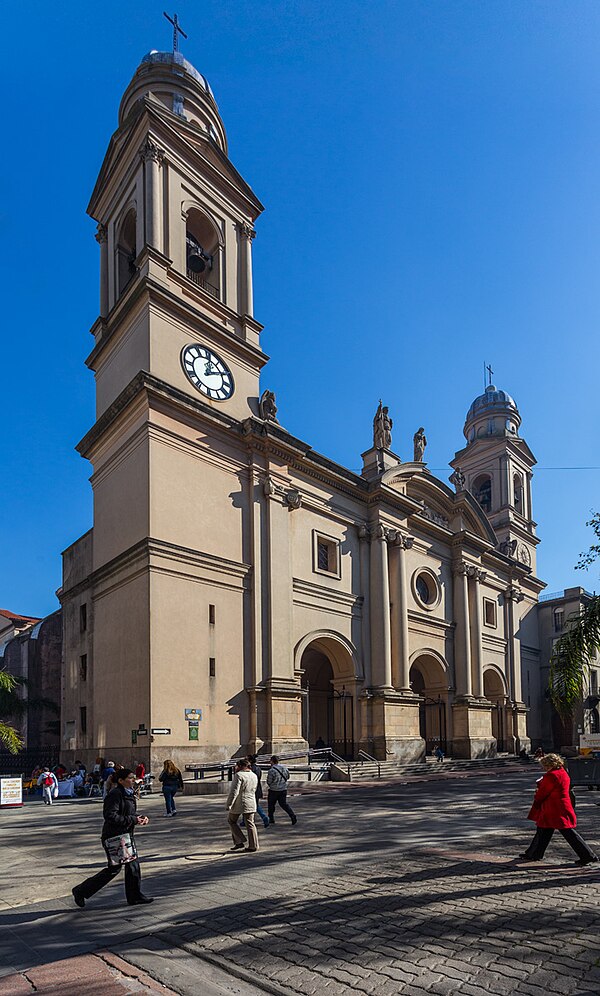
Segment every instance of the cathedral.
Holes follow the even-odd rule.
[[[423,429],[415,434],[413,461],[403,463],[393,450],[391,419],[382,404],[374,415],[372,448],[362,455],[362,473],[354,473],[317,452],[278,424],[276,398],[260,378],[267,361],[252,301],[252,243],[262,204],[229,159],[226,133],[209,83],[179,52],[149,52],[126,90],[88,209],[97,226],[100,260],[100,313],[92,327],[93,347],[86,361],[95,378],[96,420],[76,449],[91,465],[93,528],[64,551],[60,601],[63,609],[62,754],[91,763],[97,754],[158,766],[168,756],[178,764],[224,760],[247,752],[294,752],[323,742],[347,759],[363,750],[378,759],[412,761],[439,745],[456,757],[475,758],[528,747],[541,704],[537,602],[544,584],[536,577],[536,538],[531,485],[535,458],[520,432],[521,420],[515,400],[490,383],[465,412],[464,443],[452,460],[451,488],[427,470]]]

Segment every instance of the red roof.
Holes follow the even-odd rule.
[[[0,609],[0,616],[4,617],[14,622],[31,623],[36,623],[41,621],[41,619],[37,617],[31,617],[25,616],[11,612],[8,610]]]

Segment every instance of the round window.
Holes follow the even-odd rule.
[[[416,591],[420,600],[426,605],[431,603],[433,600],[433,594],[430,585],[429,580],[425,574],[419,574],[416,579],[415,584]]]

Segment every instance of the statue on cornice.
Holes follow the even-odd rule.
[[[388,413],[389,410],[387,406],[382,406],[381,399],[373,421],[373,445],[375,449],[391,449],[392,437],[391,431],[393,426],[393,422]]]
[[[424,453],[427,444],[427,440],[424,432],[424,428],[420,427],[415,434],[413,438],[414,452],[414,462],[423,462]]]
[[[274,392],[268,390],[264,390],[259,401],[259,413],[262,420],[277,422],[277,406]]]
[[[454,485],[457,493],[463,491],[465,487],[466,478],[460,467],[457,466],[453,473],[449,478],[450,483]]]

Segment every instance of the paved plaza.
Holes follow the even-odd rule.
[[[50,810],[38,803],[0,814],[2,840],[0,996],[36,992],[58,996],[105,996],[128,992],[174,992],[198,996],[277,994],[368,994],[374,996],[485,996],[600,995],[600,869],[594,865],[579,870],[566,843],[557,834],[544,863],[518,864],[513,861],[533,833],[525,818],[538,774],[537,767],[515,765],[472,774],[447,774],[440,780],[311,787],[292,797],[299,823],[293,829],[283,812],[274,827],[260,832],[261,849],[257,854],[230,853],[224,797],[184,797],[175,819],[163,819],[162,796],[144,799],[141,808],[152,820],[138,836],[146,892],[156,898],[151,907],[127,908],[121,880],[111,883],[80,911],[71,903],[70,888],[103,863],[99,845],[102,806],[95,800],[59,803]],[[599,794],[578,791],[579,829],[592,845],[600,847]]]

